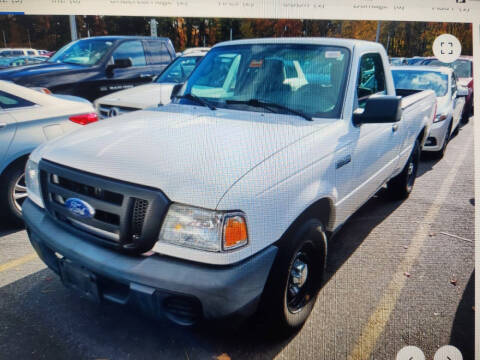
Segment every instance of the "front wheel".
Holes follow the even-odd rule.
[[[22,204],[27,197],[27,193],[25,181],[25,162],[19,162],[5,171],[2,177],[0,187],[0,205],[5,211],[5,215],[17,223],[21,223],[22,219]]]
[[[400,200],[408,198],[413,188],[418,168],[420,157],[420,144],[417,138],[415,142],[413,149],[405,166],[400,174],[390,180],[387,184],[387,190],[390,197],[395,200]]]
[[[322,223],[315,218],[306,222],[290,235],[283,239],[279,246],[279,252],[272,268],[262,301],[261,309],[265,311],[272,331],[279,335],[287,335],[298,329],[304,324],[311,312],[315,303],[318,292],[321,286],[324,271],[325,259],[325,251],[324,246],[327,238]]]

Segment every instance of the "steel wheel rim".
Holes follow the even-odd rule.
[[[311,269],[308,253],[303,248],[297,252],[290,268],[286,292],[286,305],[290,313],[297,313],[301,311],[311,298],[312,278]]]
[[[414,160],[414,158],[412,158],[408,165],[407,172],[407,190],[410,191],[412,189],[415,178],[416,170],[416,166]]]
[[[25,175],[23,172],[17,179],[13,188],[12,195],[11,193],[13,203],[16,209],[20,212],[22,211],[22,205],[24,201],[27,197],[27,191],[25,181]]]

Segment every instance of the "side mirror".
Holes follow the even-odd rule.
[[[115,59],[113,64],[108,65],[106,69],[107,73],[112,74],[114,69],[119,68],[127,68],[132,66],[132,60],[129,58],[122,58],[120,59]]]
[[[401,96],[378,96],[368,98],[364,109],[357,109],[353,114],[353,121],[354,125],[358,126],[364,123],[392,123],[400,121],[402,115],[401,102]]]
[[[467,87],[461,86],[459,86],[457,90],[457,96],[460,97],[468,96],[469,92]]]
[[[181,90],[184,84],[185,83],[177,83],[179,84],[175,84],[172,90],[170,98],[172,100],[176,97],[177,97]]]

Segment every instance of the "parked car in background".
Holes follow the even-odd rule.
[[[420,64],[422,65],[439,66],[446,66],[451,67],[454,71],[458,80],[458,87],[466,87],[468,91],[468,95],[466,97],[466,102],[462,116],[463,122],[468,122],[470,116],[473,115],[474,110],[473,97],[474,91],[473,68],[473,56],[460,56],[457,60],[451,63],[444,63],[433,57],[424,59]]]
[[[448,67],[414,66],[402,66],[398,67],[392,67],[392,73],[396,89],[409,90],[425,90],[429,89],[434,90],[437,98],[436,116],[423,148],[424,151],[428,151],[435,152],[438,157],[443,157],[445,153],[451,135],[457,131],[459,126],[465,103],[465,98],[467,94],[466,88],[458,87],[458,80],[454,71]]]
[[[0,57],[11,56],[36,56],[41,54],[37,51],[37,50],[29,48],[3,48],[5,49],[0,49]]]
[[[25,185],[24,170],[28,156],[37,146],[46,141],[67,133],[88,123],[96,121],[97,117],[91,103],[86,100],[76,97],[47,95],[37,91],[5,81],[0,81],[0,213],[18,221],[21,217],[22,204],[27,196]]]
[[[408,59],[404,57],[391,57],[390,60],[390,64],[395,66],[404,65],[408,65]]]
[[[178,57],[155,79],[153,83],[139,86],[129,89],[119,91],[100,98],[95,101],[95,107],[100,118],[105,118],[120,115],[124,113],[149,107],[170,104],[172,90],[175,85],[181,83],[185,82],[201,59],[205,56],[206,52],[196,52],[190,51],[188,54]]]
[[[420,63],[426,58],[424,57],[417,56],[407,59],[407,61],[408,65],[415,65]]]
[[[168,38],[160,38],[129,36],[102,36],[78,40],[68,44],[58,51],[44,63],[0,72],[0,79],[12,81],[20,85],[31,87],[44,87],[50,89],[53,93],[74,95],[82,97],[92,101],[100,97],[115,91],[151,82],[154,77],[163,71],[166,66],[174,59],[175,53],[172,43]]]
[[[47,58],[46,57],[38,56],[20,56],[18,57],[0,57],[0,70],[9,68],[14,67],[23,66],[41,63],[47,60]]]
[[[388,195],[395,199],[407,199],[414,185],[421,149],[434,115],[436,100],[433,90],[411,91],[403,97],[396,94],[385,49],[379,43],[333,38],[271,38],[233,41],[216,45],[205,56],[182,87],[175,87],[175,101],[165,106],[132,112],[111,120],[99,122],[41,147],[31,154],[27,165],[29,197],[24,204],[24,218],[30,240],[41,259],[62,277],[66,286],[76,289],[93,301],[108,300],[123,304],[137,304],[158,317],[161,313],[176,323],[188,325],[200,320],[252,315],[259,307],[271,322],[270,332],[295,330],[303,325],[314,306],[325,269],[329,236],[340,228],[352,214],[386,183]]]

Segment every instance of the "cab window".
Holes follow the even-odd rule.
[[[130,59],[132,63],[132,66],[146,66],[146,61],[144,49],[141,41],[128,41],[119,45],[117,49],[114,52],[112,56],[114,61],[118,59]]]
[[[366,100],[371,96],[377,94],[385,94],[386,92],[385,74],[382,59],[380,55],[381,54],[374,53],[363,55],[360,61],[360,65],[357,88],[357,92],[358,106],[361,108],[365,108]]]

